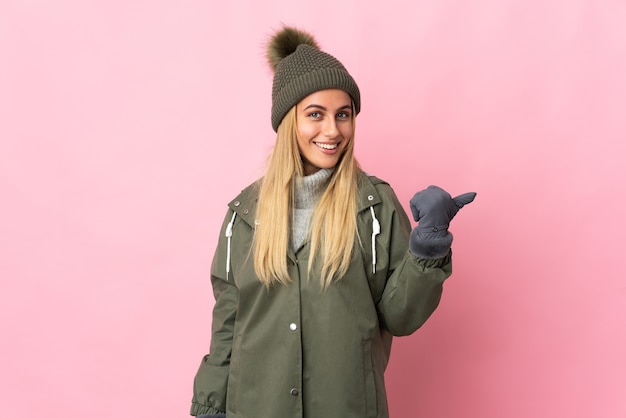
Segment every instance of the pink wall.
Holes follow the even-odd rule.
[[[390,181],[404,203],[416,191],[434,182],[455,194],[474,189],[479,197],[453,222],[455,269],[438,312],[415,336],[396,340],[387,380],[393,417],[463,418],[623,418],[626,414],[626,284],[619,259],[624,234],[626,109],[626,9],[624,2],[591,0],[373,1],[260,2],[162,1],[0,0],[0,354],[0,416],[98,417],[185,416],[189,406],[193,374],[208,345],[212,298],[207,273],[226,202],[259,174],[274,138],[269,119],[271,77],[263,58],[263,40],[284,21],[313,31],[324,48],[340,58],[358,80],[364,101],[359,121],[357,155],[366,170]]]

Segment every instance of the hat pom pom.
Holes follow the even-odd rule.
[[[275,72],[278,65],[282,60],[284,58],[296,51],[297,47],[302,44],[306,44],[319,49],[319,46],[312,35],[304,31],[291,27],[284,27],[271,37],[267,47],[266,57],[271,68]]]

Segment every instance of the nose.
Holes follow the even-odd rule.
[[[333,118],[328,118],[324,127],[324,133],[326,137],[333,137],[337,136],[338,129],[337,128],[336,120]]]

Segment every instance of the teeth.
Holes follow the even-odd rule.
[[[330,150],[335,149],[337,148],[337,144],[330,144],[316,143],[317,146],[324,149]]]

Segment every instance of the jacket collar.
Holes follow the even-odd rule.
[[[228,204],[229,208],[235,212],[239,218],[243,220],[252,227],[254,227],[256,213],[257,209],[258,197],[260,186],[260,179],[246,188],[234,199]]]
[[[234,199],[228,204],[229,208],[238,214],[236,215],[252,227],[254,227],[260,186],[260,180],[255,182],[246,188]],[[369,209],[369,207],[379,204],[381,201],[380,195],[375,186],[378,184],[387,184],[382,180],[364,173],[359,180],[359,195],[357,199],[357,206],[358,212]]]

